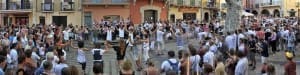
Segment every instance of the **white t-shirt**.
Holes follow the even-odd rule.
[[[232,35],[230,35],[225,38],[225,42],[228,48],[230,49],[234,49],[234,40]]]
[[[249,35],[253,35],[256,36],[256,32],[251,30],[248,30],[247,34]]]
[[[133,42],[134,41],[134,38],[133,38],[133,33],[129,33],[129,39],[126,41],[128,43],[128,46],[133,46],[133,44],[131,42]],[[131,39],[129,40],[129,39]],[[130,41],[131,40],[131,41]]]
[[[64,39],[65,40],[69,40],[69,35],[70,31],[69,30],[65,30],[63,31]]]
[[[119,29],[119,37],[120,37],[124,38],[125,37],[125,33],[124,29]]]
[[[217,52],[217,46],[216,45],[212,45],[211,47],[210,45],[209,51],[211,51],[215,53]]]
[[[248,60],[245,56],[244,58],[240,59],[237,64],[236,67],[235,71],[235,75],[248,75]]]
[[[157,32],[157,41],[164,41],[164,36],[163,38],[164,32],[159,30]]]
[[[240,39],[246,39],[243,33],[242,35],[241,32],[238,36],[238,41],[237,39],[238,43],[237,41],[238,45],[240,44]]]
[[[245,52],[245,44],[241,44],[240,46],[239,44],[238,50],[244,52]]]
[[[172,67],[170,63],[167,61],[169,60],[173,63],[179,62],[178,63],[178,69],[180,66],[180,62],[174,58],[170,59],[169,59],[163,62],[161,66],[161,70],[167,71],[172,69]]]
[[[214,53],[212,51],[208,51],[208,53],[207,51],[203,57],[203,62],[206,63],[211,64],[209,65],[214,66]]]
[[[31,58],[37,63],[40,59],[39,55],[35,52],[32,52]]]
[[[57,75],[63,75],[61,73],[63,68],[68,67],[68,65],[63,63],[62,64],[58,64],[54,66],[54,73]]]
[[[106,40],[111,41],[112,41],[112,31],[111,30],[107,30],[107,33]]]
[[[18,59],[18,54],[16,50],[17,49],[11,49],[10,54],[10,58],[11,56],[12,61],[14,64],[12,65],[17,65]]]
[[[12,59],[10,55],[8,54],[7,53],[6,58],[7,63],[12,63]]]
[[[86,62],[85,53],[83,50],[79,49],[76,51],[78,52],[77,55],[77,62],[81,63],[85,63]]]
[[[44,56],[45,54],[45,48],[44,47],[40,47],[39,50],[39,55]]]
[[[195,70],[193,71],[200,71],[200,69],[201,69],[199,65],[201,58],[199,55],[194,55],[196,56],[190,56],[189,58],[191,63],[189,64],[191,64],[191,68]]]

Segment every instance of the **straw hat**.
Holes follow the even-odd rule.
[[[286,52],[285,55],[287,58],[293,58],[293,54],[290,52]]]

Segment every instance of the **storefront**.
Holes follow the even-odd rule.
[[[192,7],[171,7],[169,13],[170,20],[173,22],[179,20],[200,20],[201,16],[199,9],[200,8]],[[171,17],[174,16],[174,19]]]
[[[130,18],[134,24],[140,24],[146,21],[149,22],[166,21],[167,21],[167,18],[168,8],[167,8],[164,0],[137,0],[132,3],[131,2],[130,9]]]

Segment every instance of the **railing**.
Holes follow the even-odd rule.
[[[191,6],[195,6],[196,5],[195,0],[190,0],[190,4]]]
[[[300,7],[300,2],[296,2],[296,7]]]
[[[41,10],[44,11],[53,11],[53,9],[54,3],[42,3],[41,6]]]
[[[207,8],[217,8],[218,6],[216,2],[207,2],[209,1],[205,2],[207,4],[205,4]]]
[[[177,5],[184,5],[184,1],[182,0],[177,0]]]
[[[268,6],[277,5],[281,5],[281,2],[283,1],[274,1],[276,2],[271,2],[261,3],[261,6]]]
[[[31,3],[29,2],[22,2],[24,3],[18,2],[11,2],[7,3],[1,3],[0,6],[1,10],[25,10],[33,8],[32,7]]]
[[[83,4],[129,4],[129,0],[84,0]]]
[[[74,11],[75,9],[75,3],[73,2],[62,2],[61,5],[61,11]]]

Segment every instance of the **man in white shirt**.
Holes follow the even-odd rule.
[[[180,65],[180,61],[178,61],[175,57],[175,52],[173,51],[169,51],[168,54],[169,59],[168,59],[164,61],[163,62],[161,66],[161,73],[166,73],[171,71],[175,71],[177,73],[181,72],[179,71]]]
[[[216,44],[213,42],[209,42],[210,45],[209,50],[210,51],[211,51],[215,54],[216,54],[218,49],[217,48]]]
[[[109,26],[107,32],[106,30],[107,34],[106,32],[107,36],[106,34],[106,40],[108,41],[112,41],[112,38],[113,32],[112,28],[109,28]]]
[[[240,51],[239,52],[238,50],[237,55],[239,59],[239,60],[236,66],[235,71],[235,75],[248,75],[248,61],[247,56],[246,58],[244,52]]]
[[[226,35],[225,41],[225,45],[226,44],[228,49],[230,50],[234,49],[234,40],[233,42],[234,38],[233,37],[229,32],[227,37]]]
[[[69,39],[70,37],[69,33],[71,32],[71,29],[67,28],[63,31],[63,35],[64,41],[65,43],[69,43]],[[69,45],[66,45],[65,48],[65,50],[69,51]]]
[[[156,35],[157,36],[156,39],[157,44],[158,48],[158,55],[162,54],[162,49],[163,51],[165,47],[164,36],[165,32],[162,31],[162,29],[158,29],[160,30],[157,30]]]
[[[204,64],[208,64],[212,66],[214,66],[214,59],[215,57],[213,52],[212,51],[208,51],[204,54],[203,58],[203,62]],[[207,48],[206,47],[206,49],[207,49]]]
[[[64,68],[69,66],[65,63],[65,61],[64,57],[60,56],[59,59],[60,57],[59,61],[60,59],[60,63],[54,66],[54,73],[57,75],[62,75],[62,73],[61,73],[63,68]]]
[[[9,65],[7,66],[13,69],[16,69],[17,67],[18,62],[17,64],[18,60],[18,53],[16,49],[17,44],[13,44],[11,47],[13,48],[11,49],[9,54],[11,58],[12,62],[13,63],[8,63]]]
[[[119,32],[119,37],[120,39],[124,39],[125,37],[125,28],[122,24],[118,30]]]

